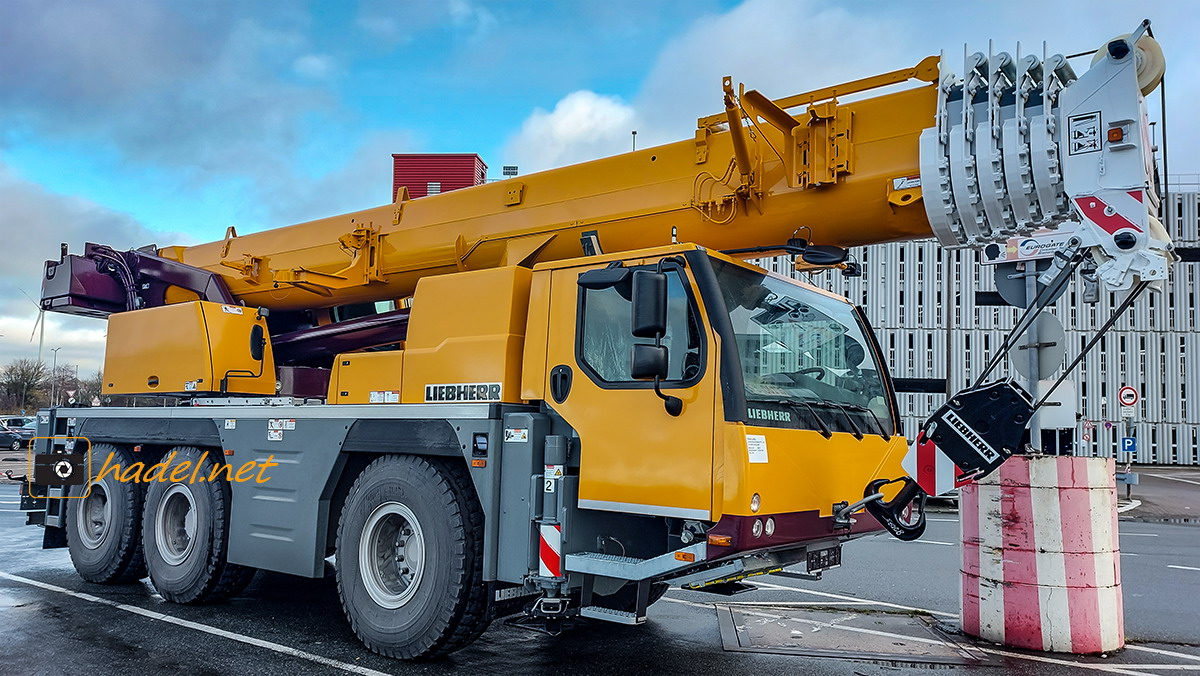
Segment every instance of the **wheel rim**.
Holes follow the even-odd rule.
[[[13,451],[19,451],[21,448],[21,444],[20,440],[15,440],[12,442],[11,449]]]
[[[410,601],[419,586],[425,565],[425,542],[422,529],[414,513],[407,506],[397,502],[388,502],[378,506],[366,521],[359,544],[359,566],[366,591],[379,606],[395,610]]]
[[[98,482],[93,482],[90,486],[86,497],[82,498],[81,503],[76,512],[76,523],[82,544],[89,549],[95,549],[101,546],[107,539],[110,529],[112,507],[104,485]]]
[[[193,550],[196,539],[197,524],[195,499],[189,487],[185,484],[174,484],[167,490],[159,504],[155,520],[156,525],[155,532],[157,548],[163,559],[169,565],[180,565]]]

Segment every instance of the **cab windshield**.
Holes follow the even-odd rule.
[[[810,429],[826,432],[844,432],[889,436],[895,433],[884,376],[874,356],[862,322],[850,304],[792,283],[715,259],[711,262],[730,317],[745,384],[748,422],[753,425]]]

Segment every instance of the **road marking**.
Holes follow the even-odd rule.
[[[919,539],[910,541],[911,542],[927,544],[936,545],[953,546],[957,546],[958,543],[949,542],[937,541],[922,539]]]
[[[839,629],[852,632],[906,640],[915,642],[945,646],[947,643],[939,640],[893,633],[835,623],[778,615],[756,611],[738,609],[742,614],[776,620],[789,620],[823,628]],[[715,604],[707,604],[668,598],[662,600],[713,610]]]
[[[1118,535],[1121,537],[1158,537],[1158,534],[1138,533],[1125,533],[1123,532]]]
[[[1196,567],[1173,565],[1167,565],[1168,568],[1179,569],[1181,570],[1200,571],[1200,567]]]
[[[1176,665],[1154,664],[1123,664],[1119,667],[1127,669],[1162,670],[1191,671],[1200,671],[1200,665]]]
[[[1133,557],[1139,556],[1139,555],[1135,553],[1125,552],[1120,552],[1120,556],[1135,556]]]
[[[1146,473],[1150,476],[1167,480],[1176,481],[1196,485],[1200,485],[1200,481],[1197,481],[1164,475]]]
[[[945,522],[949,522],[956,523],[960,520],[956,519],[934,518],[926,518],[927,521]]]
[[[1126,674],[1132,676],[1153,676],[1146,673],[1123,668],[1119,665],[1083,663],[1035,655],[1018,653],[975,645],[965,646],[974,650],[1013,658],[1087,669],[1109,673]],[[942,641],[851,626],[817,621],[746,610],[738,610],[744,614],[769,619],[780,620],[787,619],[806,624],[822,627],[928,644],[950,645]],[[715,604],[700,603],[665,597],[664,601],[710,610],[714,609]],[[1188,669],[1182,666],[1163,665],[1162,669]]]
[[[300,658],[348,672],[368,676],[389,676],[386,673],[307,652],[276,643],[202,624],[80,592],[75,591],[32,579],[6,573],[0,571],[0,578],[59,593],[87,601],[115,608],[154,620],[160,621],[254,646],[274,651],[282,654]]]
[[[865,601],[872,605],[893,608],[901,610],[921,612],[951,618],[959,618],[957,614],[915,607],[901,605],[880,601],[806,589],[754,580],[753,584],[761,587],[795,592],[847,601]]]
[[[1196,661],[1200,661],[1200,655],[1196,655],[1143,646],[1135,645],[1127,645],[1125,649],[1144,652]]]
[[[1125,668],[1121,665],[1103,664],[1091,664],[1053,658],[1037,655],[1019,653],[988,647],[976,646],[977,649],[987,653],[1008,657],[1058,665],[1074,667],[1109,673],[1125,674],[1135,676],[1152,676],[1146,672],[1138,671]]]
[[[755,602],[732,602],[724,603],[723,605],[735,606],[740,607],[744,606],[749,607],[796,607],[800,608],[807,607],[829,607],[856,606],[873,605],[869,602],[863,601],[854,602],[842,601],[822,601],[800,602],[774,601],[757,601]]]
[[[1134,499],[1127,505],[1120,507],[1118,507],[1116,511],[1119,513],[1123,513],[1137,508],[1142,505],[1142,501]]]

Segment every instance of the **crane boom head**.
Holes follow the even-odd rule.
[[[1114,38],[1097,51],[1091,67],[1079,77],[1063,55],[1041,56],[997,52],[965,54],[964,75],[943,72],[938,89],[936,124],[921,134],[921,177],[924,206],[932,229],[942,245],[952,248],[980,248],[1047,229],[1073,232],[1076,247],[1090,252],[1098,279],[1114,291],[1129,290],[1138,282],[1161,282],[1175,257],[1171,239],[1156,217],[1161,199],[1156,187],[1153,152],[1144,97],[1161,84],[1164,63],[1160,46],[1148,33],[1149,22],[1145,20],[1133,34]]]

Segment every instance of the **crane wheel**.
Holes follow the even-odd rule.
[[[147,489],[143,517],[143,543],[149,575],[157,591],[167,600],[183,604],[195,604],[222,600],[239,593],[250,581],[256,570],[227,562],[231,492],[228,482],[218,479],[210,481],[152,482]],[[165,476],[170,476],[174,467],[187,461],[197,477],[211,477],[218,462],[197,447],[172,448],[174,454],[166,468]]]
[[[141,536],[141,519],[145,490],[139,483],[121,482],[110,474],[97,482],[94,478],[85,486],[72,488],[71,499],[67,500],[65,531],[72,563],[82,578],[92,583],[109,584],[135,581],[146,575]],[[92,468],[97,473],[111,453],[113,463],[127,468],[133,461],[133,455],[127,447],[98,444],[92,448],[92,456],[99,464]]]
[[[426,658],[451,652],[470,643],[485,630],[492,617],[482,576],[483,554],[483,513],[465,469],[448,461],[414,456],[392,455],[380,457],[365,468],[354,482],[339,518],[336,550],[337,585],[344,612],[356,635],[373,652],[400,659]]]

